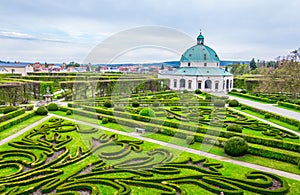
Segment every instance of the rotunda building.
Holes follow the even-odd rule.
[[[167,78],[169,88],[175,90],[184,90],[193,91],[199,89],[204,92],[227,92],[232,90],[233,86],[233,75],[228,72],[224,69],[220,67],[220,60],[216,52],[211,48],[205,45],[204,44],[204,36],[200,33],[197,39],[197,44],[191,47],[184,52],[181,57],[180,62],[180,67],[172,71],[161,71],[158,76],[160,78]]]

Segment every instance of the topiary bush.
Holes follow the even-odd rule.
[[[111,101],[109,100],[108,100],[104,102],[103,105],[104,107],[109,108],[113,107],[113,105]]]
[[[144,108],[138,113],[142,116],[155,117],[156,115],[154,110],[150,108]]]
[[[247,108],[245,106],[241,106],[241,110],[245,110]]]
[[[72,115],[72,111],[71,110],[67,110],[66,113],[66,115]]]
[[[48,111],[57,111],[58,109],[58,105],[55,103],[50,103],[50,105],[49,103],[47,107]]]
[[[8,106],[3,110],[3,114],[6,114],[14,111],[18,109],[17,107],[12,106]]]
[[[133,102],[132,103],[132,107],[139,107],[140,106],[139,102],[135,101]]]
[[[235,100],[230,100],[228,104],[230,108],[231,107],[238,107],[239,106],[239,102],[238,101],[234,99]]]
[[[246,154],[248,150],[248,144],[243,138],[239,137],[232,137],[226,141],[225,144],[224,149],[225,153],[231,156],[237,157],[242,156]]]
[[[214,106],[217,107],[225,107],[225,101],[221,100],[217,100],[214,102]]]
[[[245,89],[243,89],[239,92],[245,94],[247,93],[247,90]]]
[[[46,107],[44,106],[39,107],[35,112],[36,112],[36,115],[47,115],[48,113],[48,111]]]
[[[242,133],[242,131],[243,127],[240,125],[235,124],[231,124],[227,126],[227,131],[231,131],[235,132]]]
[[[107,124],[109,122],[108,118],[103,118],[102,120],[102,124]]]
[[[264,113],[264,118],[266,119],[270,119],[271,118],[271,114],[270,113],[266,113],[265,115]]]
[[[202,93],[200,89],[196,89],[195,92],[195,94],[201,94]]]

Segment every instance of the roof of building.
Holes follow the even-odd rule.
[[[182,68],[178,68],[172,71],[163,71],[159,74],[164,75],[172,75],[197,76],[232,76],[232,74],[228,72],[221,68],[213,67],[180,67]]]
[[[220,62],[219,58],[215,51],[209,47],[205,45],[200,45],[196,44],[198,45],[193,46],[185,51],[180,60],[182,62]]]
[[[219,58],[215,51],[211,48],[205,45],[204,44],[204,36],[200,33],[197,38],[197,45],[195,45],[185,51],[180,60],[182,62],[220,62]]]
[[[17,62],[19,63],[12,62],[6,63],[8,62],[0,62],[0,67],[26,67],[26,66],[31,64],[29,63],[23,63],[21,62],[22,63]]]

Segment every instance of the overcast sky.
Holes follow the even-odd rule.
[[[20,61],[63,62],[75,61],[82,62],[94,47],[115,34],[125,30],[142,26],[155,25],[173,28],[186,34],[195,39],[199,33],[200,28],[205,38],[205,44],[214,49],[222,60],[249,60],[253,58],[259,59],[272,60],[280,55],[286,55],[292,50],[300,47],[300,10],[300,0],[191,0],[97,0],[32,0],[28,1],[20,0],[1,1],[0,8],[0,60]],[[155,50],[150,52],[144,51],[130,51],[119,58],[116,62],[156,61],[179,60],[180,56],[164,51]]]

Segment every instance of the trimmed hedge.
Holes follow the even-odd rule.
[[[227,131],[231,131],[235,132],[242,133],[242,131],[243,127],[240,125],[235,124],[231,124],[227,126]]]
[[[37,115],[47,115],[48,113],[48,111],[46,107],[42,106],[40,107],[35,111]]]
[[[0,126],[0,131],[2,131],[6,129],[11,127],[12,126],[20,123],[34,116],[35,115],[35,111],[30,111],[32,112],[28,112],[14,118],[7,121],[1,123]]]
[[[19,108],[12,106],[8,106],[4,108],[3,113],[4,114],[6,114],[17,110]]]
[[[0,117],[0,122],[3,122],[18,116],[23,114],[25,113],[25,109],[23,108],[21,109],[19,109],[8,113],[3,115],[3,116]]]
[[[287,108],[291,108],[296,110],[300,110],[300,105],[290,103],[284,102],[280,102],[279,100],[278,105],[279,106],[286,107]]]
[[[228,102],[229,106],[230,107],[238,107],[239,106],[239,102],[237,100],[233,99],[234,100],[229,100],[229,104]]]
[[[274,100],[267,98],[263,98],[248,94],[246,94],[235,92],[230,92],[228,93],[234,95],[247,98],[263,102],[270,103],[275,103],[278,101]]]
[[[278,114],[269,112],[267,111],[261,110],[261,109],[246,105],[242,104],[241,105],[241,106],[248,110],[259,113],[260,114],[265,115],[267,113],[273,118],[278,120],[289,124],[297,127],[300,126],[300,121],[298,120],[289,118]]]
[[[231,156],[237,157],[242,156],[246,154],[248,150],[248,144],[243,138],[239,137],[232,137],[226,141],[225,144],[224,149],[225,153]]]
[[[58,109],[58,105],[57,104],[52,102],[53,103],[48,104],[47,109],[50,111],[57,111]]]

